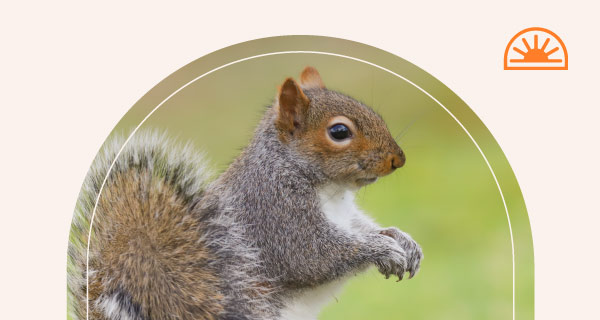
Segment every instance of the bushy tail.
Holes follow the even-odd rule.
[[[113,299],[122,299],[121,304],[131,297],[131,293],[114,291],[110,297],[98,287],[96,282],[89,281],[90,287],[86,278],[99,278],[101,273],[108,272],[100,267],[96,268],[92,262],[100,265],[108,262],[107,257],[100,257],[102,246],[118,244],[119,240],[115,230],[125,230],[123,224],[141,224],[152,219],[154,225],[139,227],[148,228],[150,240],[144,242],[138,238],[127,238],[128,244],[139,242],[144,247],[136,250],[152,250],[153,246],[174,246],[174,250],[163,249],[160,256],[151,256],[155,261],[143,261],[143,266],[150,266],[142,272],[158,272],[164,268],[159,259],[178,261],[179,257],[166,257],[162,252],[176,255],[183,244],[174,242],[183,235],[173,234],[179,227],[197,232],[194,220],[185,215],[196,205],[212,175],[206,167],[202,157],[195,153],[190,145],[182,146],[169,139],[163,134],[145,131],[136,133],[128,140],[118,137],[107,140],[93,162],[79,195],[74,213],[69,239],[67,268],[68,286],[68,318],[73,319],[86,319],[88,296],[93,295],[97,300],[89,302],[89,313],[103,311],[103,318],[115,308]],[[188,252],[184,253],[191,258],[206,260],[207,253],[200,248],[188,248],[197,252]],[[143,214],[158,214],[161,210],[174,216],[165,216],[163,220],[139,216]],[[209,274],[199,286],[209,286],[212,279]],[[116,286],[115,279],[109,279],[105,273],[104,283]],[[116,259],[121,259],[123,255],[136,253],[116,251]],[[182,280],[165,278],[164,286],[170,286],[169,282]],[[179,274],[184,276],[188,266],[183,266]],[[132,305],[124,306],[134,311],[140,306]],[[135,262],[127,262],[135,272]],[[121,206],[114,210],[106,210],[106,207]],[[140,212],[133,212],[136,206],[141,206]],[[174,225],[163,226],[159,223],[170,223]],[[137,229],[132,225],[131,233]],[[88,238],[91,242],[88,251]],[[154,207],[145,207],[154,203]],[[203,287],[197,290],[209,290]],[[96,318],[90,315],[89,319]]]

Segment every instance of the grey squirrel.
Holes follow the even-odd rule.
[[[141,320],[146,319],[315,319],[322,307],[339,291],[345,280],[373,265],[388,279],[393,274],[401,280],[407,271],[411,278],[419,269],[423,255],[420,246],[407,234],[395,228],[381,228],[360,211],[354,203],[354,194],[360,188],[394,171],[405,163],[405,155],[389,132],[383,119],[369,107],[345,95],[326,89],[316,68],[308,67],[302,72],[299,83],[289,77],[280,87],[274,104],[267,109],[249,144],[227,170],[211,182],[203,161],[188,148],[178,147],[165,137],[154,133],[136,133],[117,158],[117,152],[124,141],[115,140],[108,144],[94,162],[85,182],[76,207],[70,238],[68,256],[68,310],[73,319]],[[90,224],[92,229],[89,250],[89,266],[86,254]],[[90,219],[98,198],[93,224]]]

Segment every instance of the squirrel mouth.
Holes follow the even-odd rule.
[[[376,180],[377,182],[378,177],[372,177],[370,178],[361,178],[356,180],[356,183],[360,186],[362,186],[370,184],[375,182]]]

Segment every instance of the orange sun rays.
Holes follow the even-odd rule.
[[[545,50],[551,38],[546,38],[541,48],[538,48],[538,37],[537,33],[534,37],[534,46],[532,49],[529,44],[525,38],[522,38],[523,43],[525,46],[527,51],[525,52],[517,47],[513,47],[513,50],[522,55],[524,57],[521,59],[510,59],[510,62],[562,62],[562,59],[549,59],[550,55],[559,50],[558,46],[546,52]]]

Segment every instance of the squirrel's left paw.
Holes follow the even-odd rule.
[[[384,229],[379,232],[380,234],[388,236],[396,240],[399,245],[403,248],[406,253],[407,265],[406,271],[410,273],[409,279],[413,277],[419,270],[421,261],[423,258],[423,253],[421,248],[416,241],[411,238],[407,233],[403,232],[398,229],[394,227],[389,227],[391,228]],[[403,280],[401,276],[399,280]]]

